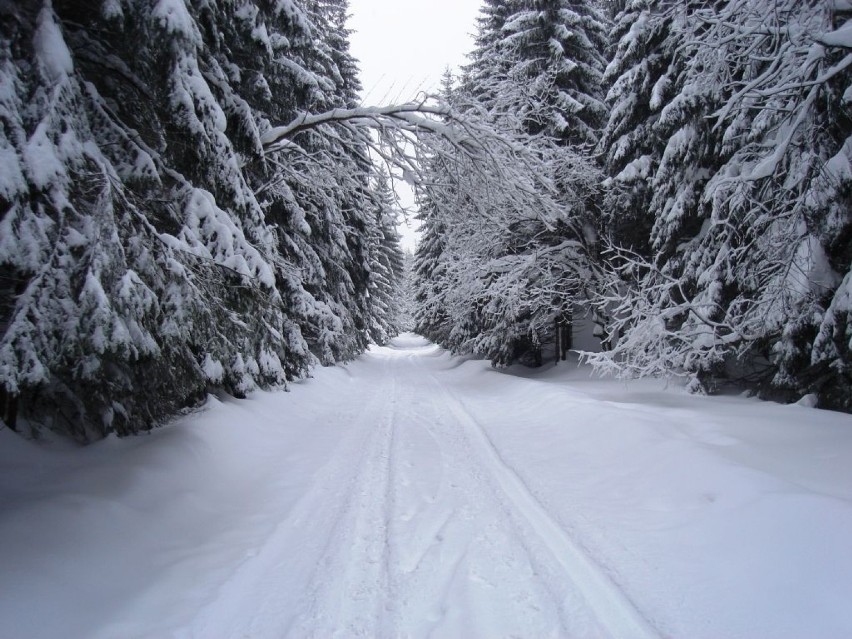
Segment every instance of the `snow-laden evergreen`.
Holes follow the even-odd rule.
[[[662,103],[671,95],[678,73],[673,60],[679,43],[672,17],[663,13],[659,2],[652,0],[630,0],[615,17],[613,24],[610,60],[604,74],[603,80],[608,89],[606,99],[608,119],[598,144],[607,176],[602,224],[608,237],[619,245],[646,254],[654,218],[650,211],[651,190],[650,179],[660,162],[664,141],[656,126]]]
[[[593,358],[598,364],[634,374],[689,373],[699,389],[708,390],[722,378],[800,396],[815,391],[824,406],[849,407],[849,372],[848,297],[841,283],[849,269],[849,136],[848,95],[850,58],[842,38],[834,39],[848,21],[848,10],[822,2],[762,2],[758,0],[731,0],[708,7],[701,3],[631,2],[617,19],[622,35],[608,73],[612,114],[602,142],[610,175],[609,218],[615,247],[612,252],[613,288],[602,300],[613,319],[610,335],[618,344],[611,353]],[[651,227],[645,240],[617,220],[624,213],[629,221],[638,211],[641,229]]]
[[[815,392],[824,406],[849,407],[849,136],[849,7],[845,2],[737,0],[716,3],[637,0],[614,3],[612,40],[605,43],[607,22],[594,3],[487,1],[482,9],[475,49],[460,88],[444,92],[468,116],[489,119],[508,137],[527,135],[539,172],[554,188],[556,210],[516,210],[499,188],[482,197],[477,163],[428,157],[429,187],[420,191],[423,238],[417,257],[417,327],[424,334],[453,350],[479,352],[501,365],[518,359],[537,364],[542,344],[554,343],[559,351],[570,338],[562,332],[594,290],[591,318],[605,325],[599,336],[607,352],[590,356],[600,369],[631,375],[687,375],[694,390],[707,392],[728,380],[788,399]],[[597,194],[593,162],[582,153],[592,143],[603,166],[602,198]],[[611,60],[603,66],[605,47]]]
[[[516,193],[510,197],[498,184],[484,189],[480,166],[463,158],[452,163],[441,157],[428,164],[432,172],[420,206],[425,235],[418,253],[418,330],[447,347],[482,354],[501,366],[517,360],[540,364],[543,343],[566,342],[575,305],[584,298],[593,279],[596,244],[595,194],[598,178],[594,163],[584,152],[594,143],[605,112],[599,83],[602,75],[605,21],[593,2],[555,2],[488,2],[483,9],[475,51],[460,88],[445,87],[445,97],[466,115],[491,121],[509,139],[518,140],[529,152],[530,169],[541,181],[523,188],[529,197],[519,208]]]
[[[443,346],[486,356],[496,364],[541,362],[543,350],[569,348],[572,318],[584,312],[602,324],[605,353],[589,356],[599,369],[634,375],[688,375],[699,392],[729,380],[790,399],[814,392],[822,406],[850,409],[852,350],[850,67],[850,5],[838,0],[726,0],[714,3],[637,0],[609,3],[620,10],[609,18],[593,0],[486,0],[475,47],[458,87],[448,76],[441,98],[385,107],[359,106],[357,65],[349,50],[345,0],[111,1],[90,6],[40,0],[0,6],[0,407],[6,424],[50,428],[84,440],[149,429],[214,388],[241,395],[305,375],[312,366],[351,359],[373,342],[384,343],[409,322]],[[388,179],[409,181],[416,193],[423,233],[407,286]],[[417,298],[413,311],[405,311],[404,289]],[[378,159],[388,164],[388,178],[374,168]]]
[[[305,136],[298,151],[263,152],[262,133],[301,112],[353,105],[358,87],[355,63],[348,51],[344,22],[346,2],[207,2],[203,6],[183,0],[97,3],[85,8],[47,0],[4,8],[0,89],[3,217],[0,221],[0,341],[0,381],[6,422],[15,425],[16,412],[34,427],[45,426],[85,441],[113,431],[124,434],[150,428],[214,386],[238,395],[303,374],[318,360],[329,363],[355,355],[367,345],[371,323],[387,321],[369,300],[373,193],[369,181],[373,170],[357,143]]]
[[[409,250],[405,250],[403,254],[402,273],[402,281],[400,285],[400,297],[398,298],[397,317],[397,327],[400,332],[413,332],[415,324],[416,294],[417,296],[415,269],[415,260],[414,253]]]
[[[596,3],[583,0],[526,0],[507,3],[511,10],[500,30],[498,53],[506,59],[506,90],[495,92],[494,108],[508,110],[518,114],[531,132],[543,131],[554,138],[580,144],[594,144],[606,113],[601,87],[607,24]]]
[[[374,191],[376,200],[375,211],[374,230],[370,237],[371,267],[369,291],[372,308],[371,316],[372,320],[369,333],[372,341],[380,345],[384,345],[403,330],[403,306],[405,298],[404,283],[406,267],[404,254],[400,246],[400,237],[397,228],[402,214],[397,207],[387,174],[382,171],[377,176]]]

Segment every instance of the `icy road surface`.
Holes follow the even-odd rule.
[[[80,451],[32,445],[0,432],[2,497],[0,523],[0,634],[11,637],[174,637],[193,638],[378,637],[844,637],[852,636],[852,469],[852,419],[847,415],[734,398],[697,398],[647,383],[632,385],[589,379],[588,372],[563,366],[524,378],[493,371],[485,363],[454,358],[419,337],[407,335],[343,368],[325,369],[287,393],[258,393],[248,400],[211,401],[206,410],[147,437],[107,441]]]

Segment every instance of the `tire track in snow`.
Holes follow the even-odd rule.
[[[551,516],[518,475],[504,460],[482,426],[458,398],[431,373],[427,374],[444,399],[446,407],[464,428],[481,461],[513,507],[536,533],[571,580],[578,588],[600,624],[612,638],[639,639],[658,639],[660,635],[642,615],[628,597],[611,579],[600,565],[571,538]]]
[[[219,587],[216,597],[197,613],[189,630],[179,637],[242,637],[277,639],[283,636],[375,636],[382,632],[374,623],[381,617],[372,610],[368,600],[377,601],[383,588],[381,574],[375,565],[358,580],[348,553],[354,548],[351,539],[366,497],[372,502],[375,498],[366,487],[375,476],[375,455],[381,453],[382,435],[394,419],[383,420],[388,394],[394,382],[383,366],[376,373],[375,384],[366,383],[332,399],[332,406],[338,402],[341,409],[320,411],[316,418],[341,423],[340,439],[326,461],[317,471],[309,487],[257,547],[247,549],[246,558]],[[357,600],[352,595],[360,588],[359,600],[371,613],[365,616],[346,608],[346,602]],[[359,569],[363,568],[362,553],[357,557]],[[254,610],[250,618],[245,617],[245,610]]]
[[[338,636],[377,637],[394,636],[393,617],[390,613],[390,604],[394,599],[391,592],[389,523],[391,462],[395,416],[394,402],[387,399],[395,397],[395,377],[388,372],[389,363],[386,359],[382,366],[382,384],[354,426],[371,430],[356,463],[357,474],[349,480],[350,487],[342,500],[337,500],[341,510],[335,518],[323,552],[308,588],[307,607],[287,632],[288,636],[333,637]],[[343,463],[352,464],[351,457]]]
[[[250,637],[260,639],[286,637],[489,637],[494,636],[651,637],[653,632],[596,565],[574,544],[503,462],[476,420],[434,373],[437,361],[403,348],[394,353],[380,350],[367,355],[356,385],[332,401],[342,408],[333,414],[342,421],[339,441],[304,493],[223,588],[206,619],[199,619],[187,637]],[[334,415],[326,410],[319,419],[328,420]]]
[[[402,546],[400,570],[402,587],[396,593],[400,600],[402,636],[476,637],[525,636],[605,637],[605,633],[572,580],[565,575],[526,520],[518,516],[465,434],[466,429],[447,408],[441,386],[428,374],[424,374],[422,358],[410,356],[395,371],[409,389],[410,423],[398,433],[408,442],[410,452],[421,458],[425,436],[439,452],[437,459],[432,453],[428,468],[419,462],[412,470],[412,479],[421,485],[419,491],[402,491],[409,508],[416,513],[408,525],[397,525],[395,539]],[[431,498],[423,499],[422,488],[428,487]]]

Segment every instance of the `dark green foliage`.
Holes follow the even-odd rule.
[[[687,374],[696,390],[708,391],[729,380],[755,388],[769,396],[790,399],[817,392],[821,405],[849,409],[849,329],[850,163],[848,50],[820,42],[850,17],[820,1],[729,0],[710,3],[661,0],[630,0],[616,18],[618,40],[607,75],[611,115],[600,145],[609,175],[604,227],[616,248],[610,255],[613,288],[601,298],[602,308],[611,311],[613,351],[595,360],[628,374]]]
[[[216,386],[240,397],[257,386],[279,385],[306,372],[318,359],[326,364],[353,356],[366,346],[374,309],[368,298],[375,227],[369,165],[358,142],[317,136],[299,138],[299,150],[264,154],[260,136],[270,126],[287,122],[301,112],[353,105],[358,87],[355,62],[348,52],[344,1],[280,2],[237,0],[197,3],[180,0],[149,2],[43,2],[0,4],[0,151],[3,163],[0,178],[0,372],[4,407],[13,397],[24,421],[87,441],[109,433],[128,434],[153,427]]]

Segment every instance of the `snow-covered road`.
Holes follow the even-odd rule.
[[[146,438],[107,442],[81,451],[35,450],[4,432],[0,444],[3,483],[0,552],[4,568],[0,614],[9,637],[491,637],[852,636],[852,473],[849,462],[852,426],[849,416],[734,398],[700,399],[652,386],[588,380],[588,374],[562,367],[527,379],[492,371],[484,363],[453,358],[421,338],[406,334],[345,368],[327,369],[287,393],[257,393],[250,401],[212,401],[207,410]]]
[[[282,634],[317,637],[348,636],[381,637],[414,636],[492,637],[501,636],[646,637],[655,633],[625,595],[569,537],[503,461],[479,423],[435,371],[434,348],[421,339],[408,338],[371,354],[371,366],[359,370],[357,411],[342,416],[341,440],[311,487],[242,570],[245,578],[233,580],[198,620],[208,637],[222,631],[222,602],[237,606],[225,636],[274,636]],[[257,610],[251,621],[237,611]]]

